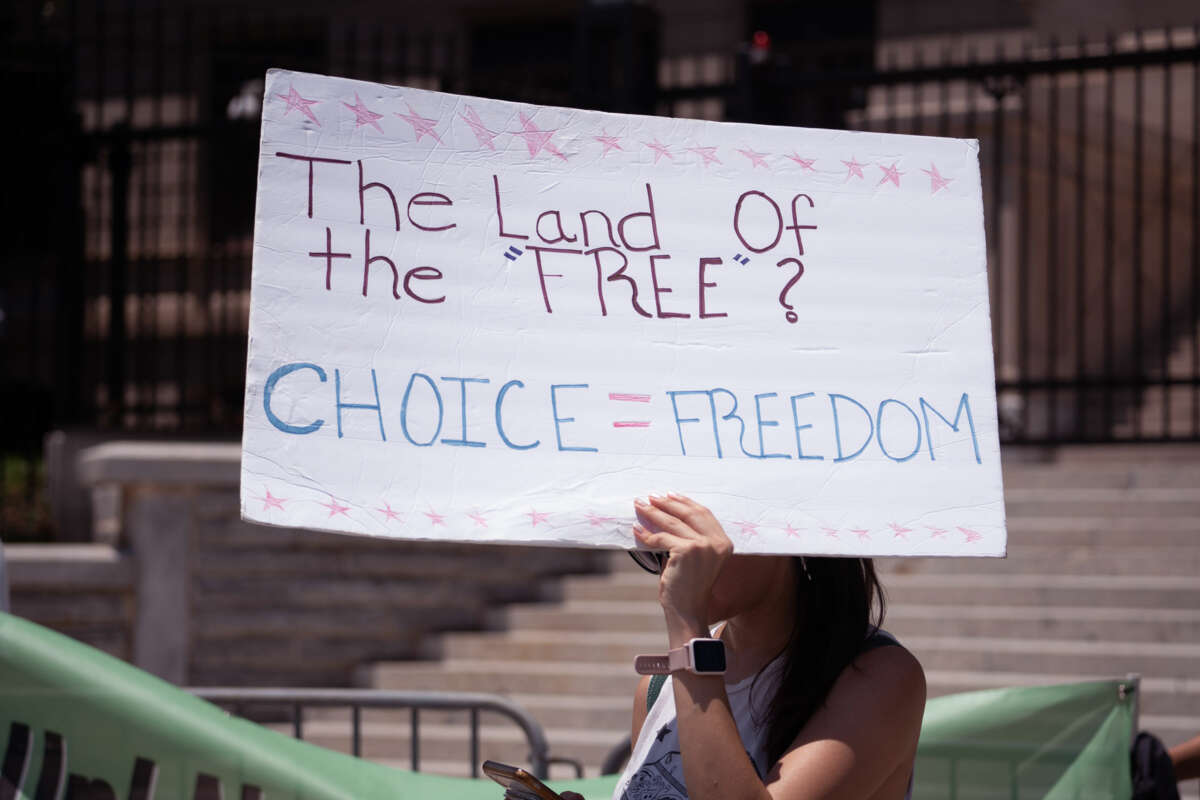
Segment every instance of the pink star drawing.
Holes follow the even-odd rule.
[[[542,130],[537,128],[532,120],[522,111],[519,115],[522,125],[522,130],[511,132],[525,140],[530,157],[536,157],[541,150],[545,150],[560,159],[566,161],[567,157],[555,147],[550,140],[556,130]]]
[[[713,146],[707,146],[703,147],[695,147],[687,148],[688,151],[695,153],[701,157],[703,166],[707,167],[711,163],[722,164],[720,160],[715,154],[717,147]]]
[[[982,539],[983,535],[971,529],[959,526],[958,529],[964,535],[965,543],[973,543]]]
[[[615,519],[610,517],[600,516],[592,512],[588,512],[585,516],[591,526],[598,526],[604,524],[615,522]]]
[[[294,88],[294,86],[289,86],[289,90],[288,95],[278,94],[276,96],[288,103],[284,113],[285,118],[292,110],[297,110],[312,121],[320,125],[319,121],[311,109],[310,106],[320,103],[318,101],[303,98]]]
[[[740,528],[740,532],[743,536],[750,537],[756,536],[758,533],[758,525],[755,523],[744,521],[737,521],[737,522],[732,523]]]
[[[906,528],[895,523],[889,523],[889,527],[893,530],[894,538],[907,539],[907,534],[912,532],[911,529]]]
[[[857,177],[861,179],[865,178],[862,168],[866,165],[857,162],[855,156],[849,161],[842,160],[842,163],[849,169],[846,178],[847,182],[852,177]]]
[[[330,510],[329,517],[331,518],[337,515],[341,515],[348,516],[347,513],[350,507],[341,505],[330,495],[330,503],[319,503]]]
[[[609,151],[613,149],[622,150],[618,137],[608,135],[606,131],[602,131],[602,135],[593,138],[602,144],[604,148],[602,153],[602,157],[606,156]]]
[[[861,542],[867,540],[871,538],[869,529],[850,529],[850,532],[856,534]]]
[[[930,538],[939,538],[947,532],[946,529],[936,527],[932,526],[925,526],[931,533]]]
[[[267,510],[273,507],[283,511],[284,509],[283,503],[287,500],[284,498],[276,497],[271,494],[268,487],[265,490],[265,497],[259,498],[254,498],[263,501],[263,511]]]
[[[428,135],[440,144],[441,140],[435,130],[435,126],[438,121],[420,116],[406,100],[405,104],[409,112],[408,114],[398,112],[394,112],[396,116],[403,118],[412,126],[417,136],[416,142],[419,142],[423,136]]]
[[[645,146],[655,151],[654,163],[657,164],[661,157],[665,156],[669,160],[673,161],[673,156],[670,152],[668,146],[659,142],[656,138],[652,143],[642,142]]]
[[[470,512],[467,516],[476,522],[477,526],[482,527],[488,527],[487,521],[478,511],[471,513]]]
[[[459,115],[472,129],[476,137],[478,145],[494,151],[496,149],[493,140],[498,134],[486,128],[478,114],[473,107],[468,105],[464,114]]]
[[[376,508],[377,511],[385,515],[385,521],[390,522],[394,520],[402,520],[402,516],[400,514],[390,507],[390,503],[385,502],[385,503],[383,508]]]
[[[881,185],[887,182],[891,182],[898,187],[900,186],[900,176],[904,174],[897,169],[898,162],[894,162],[890,167],[879,166],[879,167],[884,174],[878,185]]]
[[[355,113],[356,130],[360,126],[368,124],[372,126],[381,133],[383,133],[382,127],[378,124],[377,120],[382,119],[383,115],[370,110],[365,105],[356,92],[355,97],[356,103],[353,105],[343,102],[343,105]]]
[[[807,159],[800,156],[793,151],[793,153],[786,156],[795,162],[804,170],[815,172],[816,171],[814,165],[816,159]]]
[[[738,152],[750,160],[752,164],[752,168],[756,168],[760,166],[769,170],[769,167],[764,157],[770,154],[758,152],[748,149],[739,149]]]
[[[531,526],[535,527],[540,523],[548,523],[549,513],[536,511],[531,509],[531,511],[527,514],[531,519]]]
[[[929,170],[922,169],[921,171],[929,175],[931,183],[931,194],[934,194],[942,188],[946,188],[953,179],[943,177],[938,171],[932,161]]]
[[[838,529],[834,528],[824,527],[822,530],[828,538],[839,539],[838,533],[839,533]]]
[[[800,534],[800,530],[791,525],[789,522],[783,529],[785,533],[788,537],[794,538],[798,538]]]
[[[427,512],[423,512],[429,519],[432,526],[445,526],[445,517],[442,515],[434,511]]]

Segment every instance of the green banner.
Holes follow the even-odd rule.
[[[0,612],[0,737],[8,737],[0,764],[0,800],[175,800],[259,799],[350,800],[498,800],[503,792],[492,781],[440,777],[392,769],[301,742],[236,717],[117,659],[33,623]],[[916,770],[915,798],[1074,798],[1128,800],[1130,793],[1128,750],[1133,723],[1132,700],[1115,681],[968,693],[929,701]],[[554,783],[555,788],[577,790],[590,800],[609,798],[615,776]]]

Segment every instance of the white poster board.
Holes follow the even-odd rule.
[[[870,555],[1004,555],[1006,538],[997,425],[977,141],[721,123],[542,107],[276,70],[267,76],[262,123],[242,465],[242,515],[257,522],[393,537],[631,547],[632,499],[654,492],[681,491],[714,509],[740,552]]]

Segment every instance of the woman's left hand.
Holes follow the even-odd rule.
[[[659,598],[667,617],[669,632],[705,636],[708,630],[708,605],[713,585],[726,561],[733,551],[732,542],[709,509],[682,495],[670,494],[666,497],[650,496],[649,502],[635,501],[635,512],[641,524],[634,524],[635,537],[646,547],[670,553],[660,580]]]

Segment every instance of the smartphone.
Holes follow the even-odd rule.
[[[489,760],[482,763],[483,773],[506,788],[506,796],[515,800],[561,800],[561,796],[552,790],[533,775],[521,768]]]

